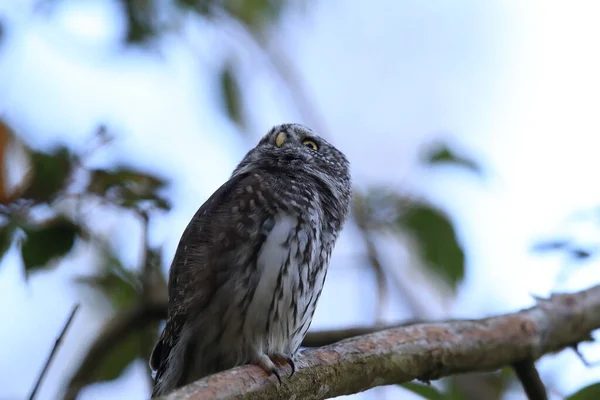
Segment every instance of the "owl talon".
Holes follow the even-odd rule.
[[[277,378],[279,382],[280,386],[282,383],[282,381],[278,370],[276,369],[278,368],[272,368],[271,371]]]
[[[290,357],[286,357],[286,361],[287,361],[291,368],[291,372],[289,376],[290,377],[292,377],[294,374],[296,369],[295,364],[292,358]]]
[[[268,373],[272,374],[276,376],[281,386],[282,383],[281,377],[279,371],[275,365],[274,364],[272,359],[265,354],[263,354],[259,356],[257,360],[257,364],[267,373]]]
[[[275,354],[270,356],[271,361],[281,366],[287,364],[290,366],[291,370],[289,377],[293,376],[295,372],[295,364],[292,358],[289,356],[281,354]]]

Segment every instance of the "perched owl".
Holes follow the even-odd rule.
[[[227,181],[201,206],[183,233],[171,266],[168,286],[169,306],[166,326],[150,357],[150,366],[155,372],[154,397],[210,374],[248,363],[255,363],[281,380],[277,367],[287,363],[294,369],[294,358],[309,327],[323,287],[331,252],[348,214],[351,197],[351,181],[348,162],[344,154],[309,129],[299,124],[284,124],[272,128],[244,158]]]

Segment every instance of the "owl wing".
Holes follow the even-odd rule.
[[[232,271],[252,261],[252,257],[257,253],[266,237],[266,232],[262,232],[264,223],[275,211],[275,201],[270,201],[267,190],[261,190],[267,182],[262,178],[267,178],[269,186],[278,185],[274,176],[263,176],[255,173],[235,176],[219,188],[198,210],[182,235],[171,266],[169,278],[169,308],[166,326],[150,357],[150,367],[156,371],[155,381],[159,382],[167,365],[169,354],[178,341],[192,307],[194,313],[202,312],[210,302],[217,289],[231,276]],[[231,263],[232,252],[236,252],[237,263]],[[248,254],[247,261],[239,257],[240,254]],[[260,202],[263,206],[255,207]]]

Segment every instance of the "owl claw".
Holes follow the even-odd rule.
[[[281,377],[279,371],[274,364],[270,357],[269,357],[265,354],[263,354],[258,357],[257,364],[266,372],[272,374],[276,376],[281,386],[282,383]]]
[[[291,368],[291,372],[289,376],[290,377],[292,377],[294,374],[296,369],[295,364],[292,358],[290,357],[286,357],[286,361],[287,361]]]
[[[296,368],[295,369],[295,364],[292,358],[289,356],[281,354],[275,354],[270,357],[272,361],[280,365],[284,365],[287,364],[290,366],[291,370],[289,377],[291,377],[294,375]]]
[[[277,378],[279,382],[280,386],[282,383],[281,378],[278,370],[276,369],[278,368],[272,368],[271,371]]]
[[[291,372],[289,376],[291,378],[294,374],[296,369],[294,361],[291,357],[279,354],[275,354],[270,356],[264,355],[259,356],[257,360],[257,364],[262,367],[265,372],[275,375],[278,380],[280,385],[282,384],[282,381],[279,369],[275,365],[274,363],[281,365],[288,364],[291,368]]]

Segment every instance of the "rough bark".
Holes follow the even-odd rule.
[[[251,365],[239,367],[210,376],[175,391],[162,399],[168,400],[233,399],[322,399],[359,392],[378,386],[401,383],[417,379],[427,381],[458,373],[491,371],[526,360],[536,360],[545,354],[555,352],[589,339],[591,331],[600,328],[600,284],[587,290],[572,294],[556,294],[547,300],[539,300],[534,307],[514,313],[477,320],[458,320],[435,323],[425,323],[389,329],[353,338],[319,348],[305,350],[298,357],[296,373],[279,385],[274,377],[270,377],[258,367]]]

